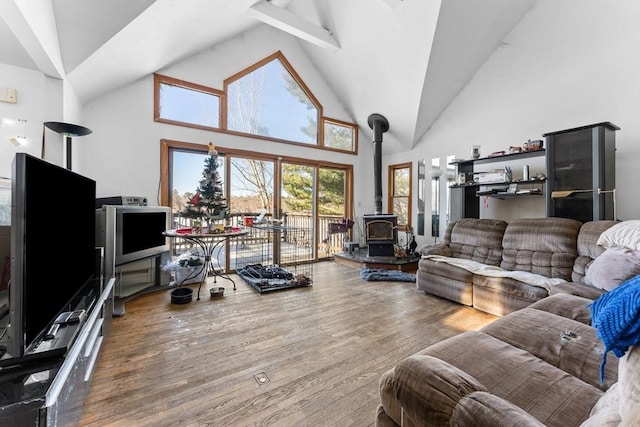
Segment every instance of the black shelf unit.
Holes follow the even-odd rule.
[[[607,220],[614,219],[615,198],[613,191],[615,187],[615,132],[621,128],[609,122],[598,123],[544,134],[547,152],[546,163],[548,182],[546,205],[547,216],[571,218],[584,222],[595,220]],[[553,198],[555,192],[569,192],[576,191],[569,196]],[[598,189],[606,192],[599,194]]]
[[[456,184],[450,186],[451,204],[451,220],[454,221],[461,218],[479,218],[480,210],[480,203],[476,194],[478,186],[507,186],[512,183],[523,184],[544,184],[545,180],[536,180],[518,181],[494,183],[479,183],[473,182],[474,166],[478,164],[498,163],[507,162],[511,160],[519,160],[528,158],[545,156],[545,149],[539,149],[507,154],[496,156],[490,156],[476,159],[460,160],[449,163],[456,166],[456,175],[464,173],[466,184],[460,185]],[[516,196],[527,196],[533,194],[516,194]]]

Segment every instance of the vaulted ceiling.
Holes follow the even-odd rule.
[[[305,53],[361,128],[368,129],[367,118],[372,113],[382,114],[390,121],[390,129],[384,137],[386,150],[400,151],[411,150],[494,51],[504,45],[505,38],[534,4],[534,0],[179,0],[0,0],[0,63],[38,70],[51,77],[66,79],[83,103],[225,41],[239,36],[257,26],[271,25],[297,38]]]

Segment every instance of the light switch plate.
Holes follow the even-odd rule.
[[[13,103],[17,103],[17,90],[13,88],[9,88],[1,87],[0,90],[0,101],[2,102]]]

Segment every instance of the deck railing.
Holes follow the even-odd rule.
[[[317,258],[320,259],[332,256],[337,251],[342,251],[345,239],[348,239],[348,232],[332,232],[330,224],[335,223],[340,223],[344,220],[342,216],[332,215],[322,215],[318,217],[317,228],[315,226],[313,217],[309,214],[287,214],[282,218],[284,226],[300,229],[306,229],[310,230],[309,237],[310,241],[299,241],[297,234],[281,233],[283,241],[287,243],[299,245],[310,246],[312,241],[316,238]],[[268,242],[269,234],[254,230],[255,231],[242,238],[243,244],[260,244]],[[256,217],[260,214],[254,213],[244,214],[236,213],[229,216],[227,223],[234,226],[242,225],[244,217]],[[178,216],[174,216],[173,228],[180,228],[191,227],[193,219]],[[176,241],[173,247],[174,256],[190,249],[188,242],[184,241]],[[265,215],[263,219],[266,222],[270,222],[273,216],[269,215]],[[291,236],[296,236],[295,239]]]

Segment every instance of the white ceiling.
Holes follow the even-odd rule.
[[[505,38],[534,4],[534,0],[273,0],[265,8],[287,16],[299,25],[298,30],[284,29],[299,38],[305,53],[362,129],[368,129],[367,118],[372,113],[382,114],[389,120],[390,130],[384,136],[383,149],[403,152],[414,146],[493,52],[504,43]],[[249,13],[251,7],[265,0],[0,0],[0,63],[38,70],[49,76],[67,79],[81,101],[85,102],[243,33],[256,26],[265,25],[256,13]],[[319,46],[304,35],[305,30],[334,40],[339,47]]]

